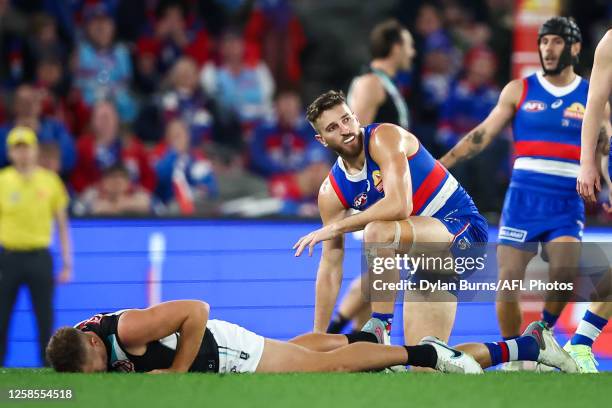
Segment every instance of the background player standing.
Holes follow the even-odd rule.
[[[587,202],[593,203],[597,201],[597,193],[600,189],[600,170],[608,185],[609,193],[609,203],[604,203],[604,207],[608,212],[612,212],[612,152],[605,127],[601,126],[602,122],[609,122],[610,116],[606,109],[606,105],[612,92],[612,30],[608,30],[596,48],[593,67],[591,75],[591,83],[596,85],[589,88],[588,97],[582,128],[581,139],[580,173],[577,182],[577,190]],[[564,347],[576,361],[581,372],[591,373],[599,371],[592,350],[592,345],[612,316],[612,302],[594,302],[589,307],[569,342]],[[608,164],[600,169],[598,165],[600,155],[608,156]]]
[[[516,159],[510,185],[506,195],[500,224],[497,253],[500,279],[523,279],[527,265],[537,252],[538,242],[542,244],[548,254],[550,281],[572,279],[567,273],[574,271],[578,265],[580,245],[574,245],[581,241],[585,220],[584,205],[575,188],[580,156],[580,131],[589,84],[575,73],[574,66],[577,62],[582,40],[579,28],[571,18],[555,17],[546,21],[540,28],[538,38],[539,54],[543,70],[525,78],[511,81],[503,90],[497,105],[485,121],[475,128],[439,161],[448,167],[474,156],[484,149],[512,119]],[[496,306],[502,336],[507,339],[520,335],[521,311],[515,293],[500,293],[500,301]],[[566,303],[561,294],[553,294],[554,298],[548,296],[541,318],[552,328]]]
[[[28,287],[37,322],[39,349],[41,362],[45,361],[45,346],[51,334],[53,322],[53,299],[54,289],[53,260],[48,248],[51,242],[54,220],[58,226],[63,264],[59,279],[62,283],[71,279],[72,259],[67,212],[68,196],[64,186],[58,175],[37,165],[38,149],[37,137],[33,130],[27,127],[17,126],[10,131],[7,138],[7,146],[12,165],[0,171],[0,246],[4,249],[0,253],[0,366],[4,363],[10,318],[20,288],[23,284]]]

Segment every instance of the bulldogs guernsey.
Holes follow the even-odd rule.
[[[486,220],[480,215],[472,199],[451,174],[420,144],[416,153],[407,158],[410,170],[412,189],[412,215],[433,217],[439,219],[456,238],[465,238],[465,243],[474,242],[487,242]],[[363,128],[363,141],[366,161],[363,169],[357,174],[348,174],[340,156],[329,173],[329,180],[336,194],[345,208],[352,208],[356,210],[364,210],[385,196],[382,175],[378,165],[369,154],[369,143],[371,138],[380,124],[374,123]]]
[[[579,170],[581,129],[588,93],[588,82],[579,76],[570,84],[564,87],[556,87],[549,83],[542,74],[539,72],[523,79],[523,93],[517,108],[513,123],[515,159],[510,185],[504,204],[499,235],[500,242],[511,244],[519,242],[547,242],[560,236],[571,236],[581,239],[584,224],[584,205],[576,190],[576,181]]]
[[[145,372],[157,369],[164,369],[170,367],[173,361],[179,334],[175,333],[160,340],[148,343],[145,354],[138,356],[129,354],[125,350],[117,334],[117,326],[122,310],[114,313],[105,313],[97,314],[88,320],[78,323],[75,328],[85,332],[89,331],[93,332],[101,338],[106,348],[108,358],[107,367],[108,371],[133,372]],[[217,344],[211,331],[207,328],[198,354],[189,370],[193,372],[219,372],[219,353]]]

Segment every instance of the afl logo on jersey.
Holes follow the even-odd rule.
[[[367,202],[367,194],[366,192],[362,192],[362,193],[355,197],[354,202],[354,207],[358,209],[362,208]]]
[[[375,187],[378,192],[382,193],[384,189],[383,190],[382,176],[380,170],[376,170],[372,173],[372,177]]]
[[[584,116],[585,108],[581,103],[576,102],[572,104],[569,107],[564,110],[563,115],[566,118],[580,120],[582,120]]]
[[[523,108],[526,112],[538,112],[546,110],[547,106],[544,102],[539,101],[535,100],[531,100],[524,103]]]

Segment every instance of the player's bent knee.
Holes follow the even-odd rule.
[[[395,234],[395,229],[394,222],[376,221],[367,224],[364,230],[363,238],[365,242],[370,243],[389,243],[393,242]]]

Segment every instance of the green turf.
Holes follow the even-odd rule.
[[[528,407],[608,406],[612,385],[612,372],[595,375],[566,375],[558,373],[490,373],[480,376],[472,376],[412,373],[392,374],[341,374],[229,375],[192,374],[172,375],[122,374],[59,374],[46,370],[0,370],[0,406],[61,407],[126,407],[131,408],[148,407],[205,407],[209,408],[270,407],[296,408],[331,407],[362,407],[375,408],[398,407]],[[18,403],[7,400],[8,388],[64,389],[69,388],[74,391],[74,399],[67,402],[52,402],[42,401]]]

